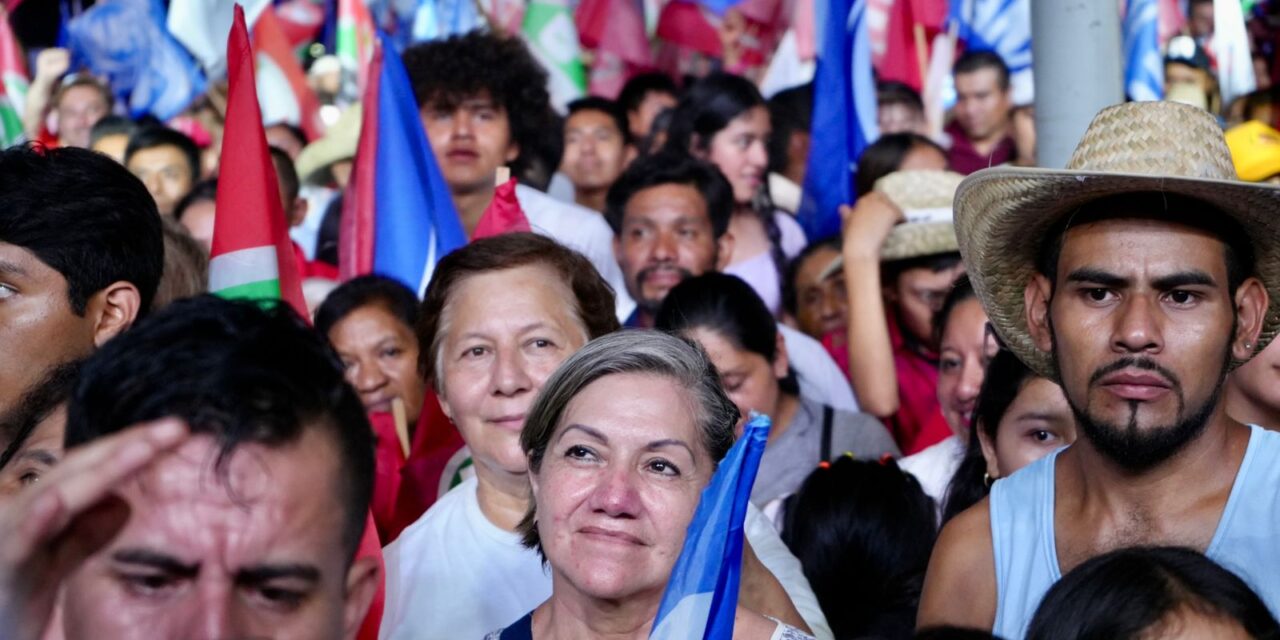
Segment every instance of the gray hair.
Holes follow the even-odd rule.
[[[546,382],[528,414],[521,435],[521,446],[527,457],[531,475],[538,473],[553,434],[569,402],[592,383],[606,376],[618,374],[648,374],[670,378],[690,395],[701,444],[716,464],[725,456],[734,441],[734,428],[740,412],[721,387],[718,373],[702,348],[694,341],[657,331],[627,330],[603,336],[590,342],[563,363]],[[542,553],[536,522],[536,505],[531,499],[529,509],[518,528],[525,545]],[[666,402],[666,398],[655,398],[654,402]]]

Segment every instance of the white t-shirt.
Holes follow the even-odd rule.
[[[614,234],[602,215],[579,205],[559,201],[544,193],[519,183],[516,188],[517,199],[533,231],[551,238],[564,245],[581,253],[590,260],[602,277],[614,290],[616,301],[616,309],[620,318],[628,317],[635,306],[627,292],[624,278],[613,251]]]
[[[385,607],[379,636],[381,640],[394,639],[481,638],[489,632],[512,624],[551,596],[551,578],[536,552],[523,546],[518,535],[493,525],[482,513],[477,496],[478,481],[473,477],[451,490],[385,549],[386,583]]]
[[[477,497],[478,482],[473,476],[449,492],[384,550],[386,573],[385,607],[379,635],[380,640],[396,640],[448,638],[482,638],[488,633],[511,625],[551,596],[552,584],[549,569],[545,570],[537,553],[523,546],[518,535],[495,526],[482,514]],[[753,506],[749,507],[743,530],[760,562],[776,576],[800,614],[819,639],[832,637],[829,627],[799,563],[783,543],[769,520]]]
[[[916,477],[925,493],[935,500],[940,514],[948,487],[966,452],[966,445],[960,437],[953,435],[943,440],[899,461],[900,468]]]
[[[811,337],[789,326],[779,323],[777,328],[782,334],[791,368],[795,371],[800,388],[801,395],[831,406],[836,409],[853,413],[859,412],[859,407],[848,379],[823,346]]]

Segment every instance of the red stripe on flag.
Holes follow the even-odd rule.
[[[319,112],[319,101],[310,87],[289,41],[273,8],[269,6],[262,12],[254,27],[254,43],[259,51],[270,57],[284,74],[297,103],[301,117],[301,126],[309,140],[315,140],[321,137],[324,129]]]
[[[341,279],[347,280],[357,276],[371,273],[373,269],[376,205],[376,177],[379,107],[378,95],[381,77],[383,51],[379,43],[369,64],[368,78],[362,97],[363,110],[361,132],[349,185],[343,204],[339,258]]]
[[[276,174],[269,155],[256,94],[252,52],[241,6],[236,4],[234,21],[227,44],[228,78],[229,85],[224,132],[220,158],[221,175],[216,198],[216,213],[211,255],[215,257],[240,250],[266,246],[275,246],[282,299],[292,306],[303,318],[309,318],[286,225]]]

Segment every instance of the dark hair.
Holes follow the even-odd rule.
[[[298,198],[300,187],[300,181],[293,161],[285,151],[276,147],[268,146],[269,154],[278,178],[283,188],[286,202],[291,203]],[[284,213],[287,221],[291,213],[287,209]]]
[[[165,146],[172,146],[180,151],[187,163],[192,181],[200,180],[201,174],[200,150],[192,139],[179,131],[162,126],[141,127],[131,135],[125,153],[125,162],[126,166],[135,154],[144,150]]]
[[[104,137],[115,135],[131,136],[138,129],[138,125],[127,117],[111,114],[100,119],[92,126],[90,134],[90,148]]]
[[[450,110],[468,99],[485,94],[505,111],[513,141],[519,146],[520,154],[511,164],[512,174],[521,175],[533,164],[547,129],[560,131],[547,117],[554,116],[547,89],[547,74],[518,37],[505,37],[481,30],[474,30],[465,34],[452,36],[446,39],[416,44],[406,49],[402,56],[419,108],[433,106]],[[551,167],[552,172],[559,162],[558,155]]]
[[[741,76],[720,72],[716,72],[705,77],[688,88],[676,107],[665,148],[688,152],[707,149],[713,136],[729,125],[731,121],[753,108],[765,106],[765,101],[754,84]]]
[[[208,291],[208,269],[209,257],[207,252],[177,220],[167,217],[162,219],[162,228],[164,243],[164,269],[152,305],[152,310],[157,310],[179,299],[191,297]]]
[[[353,312],[367,306],[380,306],[405,325],[412,332],[417,323],[420,302],[414,292],[398,280],[379,275],[366,275],[354,278],[342,284],[329,293],[315,313],[315,328],[323,336],[327,336],[334,326]]]
[[[967,628],[947,625],[949,626],[934,626],[919,630],[912,636],[913,640],[1002,640],[985,629]]]
[[[960,253],[954,251],[940,254],[934,254],[884,262],[881,263],[881,280],[883,285],[892,285],[901,274],[909,270],[923,268],[933,273],[938,273],[950,269],[963,262]]]
[[[1083,204],[1074,212],[1061,218],[1045,235],[1037,255],[1036,267],[1038,272],[1049,280],[1051,287],[1055,286],[1059,260],[1067,232],[1070,228],[1108,220],[1123,219],[1148,219],[1191,227],[1214,236],[1223,243],[1229,297],[1233,295],[1244,280],[1254,274],[1255,254],[1252,241],[1234,217],[1211,204],[1192,197],[1162,192],[1136,192],[1119,194]]]
[[[277,122],[265,125],[265,128],[279,127],[288,132],[291,137],[293,137],[300,147],[305,147],[309,141],[303,128],[298,125],[285,121],[279,121]]]
[[[172,217],[176,220],[180,221],[190,206],[205,201],[216,202],[217,186],[217,177],[212,177],[194,184],[190,191],[175,205]]]
[[[877,99],[877,106],[881,108],[891,105],[902,105],[921,113],[925,110],[921,94],[909,85],[896,81],[883,81],[878,83],[876,87]]]
[[[659,153],[637,159],[628,166],[610,188],[606,197],[605,218],[617,236],[621,235],[626,205],[640,191],[667,184],[679,184],[695,188],[705,201],[714,236],[718,239],[727,231],[734,207],[732,186],[719,170],[709,163],[692,157],[688,153],[675,150],[665,150]]]
[[[657,72],[649,72],[636,75],[627,80],[617,97],[617,103],[626,115],[637,110],[650,93],[663,93],[675,97],[679,97],[679,90],[674,80],[665,73]]]
[[[528,232],[515,232],[476,240],[444,257],[437,265],[424,296],[416,326],[416,333],[420,347],[419,370],[426,380],[437,383],[438,352],[441,347],[440,329],[443,316],[455,288],[468,277],[484,273],[540,264],[552,269],[575,297],[575,313],[582,322],[588,338],[593,339],[620,329],[613,291],[601,277],[589,260],[579,253],[543,236]]]
[[[794,316],[798,311],[798,297],[799,293],[796,281],[800,270],[808,259],[820,250],[832,250],[840,255],[842,251],[842,239],[838,237],[834,237],[821,241],[812,243],[803,248],[789,263],[786,275],[782,283],[782,300],[783,308],[790,314]]]
[[[779,92],[767,101],[773,132],[768,144],[769,172],[784,173],[788,167],[788,150],[792,135],[797,134],[809,135],[813,106],[813,84],[809,83]]]
[[[21,145],[0,151],[0,241],[24,248],[67,279],[69,304],[76,315],[84,315],[90,297],[116,281],[130,282],[140,291],[139,317],[149,309],[163,270],[163,245],[159,215],[154,200],[142,183],[120,164],[104,155],[86,149],[68,148],[48,149],[32,145]]]
[[[988,496],[989,488],[986,477],[987,465],[979,440],[979,428],[990,442],[995,442],[1001,420],[1017,397],[1030,381],[1038,377],[1010,351],[1001,348],[987,365],[973,415],[968,445],[965,455],[948,485],[943,512],[944,523]]]
[[[947,153],[936,142],[919,134],[906,132],[883,135],[865,149],[858,160],[855,182],[855,195],[860,197],[872,191],[876,182],[882,177],[899,170],[908,153],[914,149],[922,147],[933,148],[945,158]]]
[[[953,76],[976,72],[985,69],[992,69],[997,72],[999,89],[1006,90],[1010,88],[1010,71],[1005,61],[996,52],[988,50],[969,50],[962,54],[956,61],[953,67]]]
[[[916,621],[916,613],[928,562],[937,534],[935,505],[912,475],[902,471],[894,460],[881,462],[856,460],[847,456],[814,470],[795,495],[787,499],[783,540],[799,561],[836,637],[910,637]]]
[[[976,298],[976,293],[967,274],[957,277],[951,289],[947,294],[940,308],[934,315],[932,324],[934,333],[933,338],[935,344],[940,344],[947,325],[955,308],[964,302]]]
[[[44,376],[42,380],[25,392],[14,412],[0,417],[0,437],[4,440],[3,449],[0,453],[0,469],[6,467],[42,421],[69,398],[77,380],[82,361],[71,361],[54,366]]]
[[[709,329],[724,338],[736,348],[758,354],[771,364],[777,357],[778,326],[775,319],[753,288],[737,276],[714,272],[686,279],[670,290],[655,317],[655,328],[677,334],[699,328]],[[793,371],[789,371],[787,376],[779,381],[780,390],[793,395],[799,394],[799,387]]]
[[[340,460],[340,478],[335,479],[345,513],[343,539],[348,561],[353,558],[364,530],[374,474],[374,437],[360,400],[344,380],[342,367],[327,343],[285,304],[264,305],[204,295],[175,302],[111,341],[86,361],[69,408],[65,443],[68,449],[143,422],[171,416],[185,420],[193,433],[211,435],[220,445],[220,469],[238,447],[248,442],[277,447],[298,441],[309,428],[324,431],[333,443]]]
[[[1201,615],[1239,624],[1252,639],[1280,639],[1280,625],[1261,598],[1239,577],[1196,551],[1175,547],[1140,547],[1122,549],[1092,558],[1072,570],[1047,592],[1030,623],[1027,638],[1031,640],[1068,640],[1094,638],[1129,640],[1151,637],[1150,632],[1164,628],[1179,611],[1189,610]]]
[[[575,114],[584,111],[594,111],[602,113],[611,118],[623,141],[624,145],[633,143],[633,139],[628,126],[625,113],[621,110],[616,102],[597,96],[588,96],[568,103],[566,120]]]

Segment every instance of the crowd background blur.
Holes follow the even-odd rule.
[[[667,399],[704,384],[715,408],[735,412],[739,444],[753,412],[772,420],[737,510],[743,628],[777,638],[912,637],[932,551],[944,526],[991,495],[993,484],[1076,441],[1078,415],[1055,378],[1015,355],[997,334],[978,279],[970,283],[952,217],[965,176],[996,166],[1059,168],[1059,140],[1084,134],[1043,97],[1098,34],[1070,33],[1071,46],[1043,53],[1055,0],[138,0],[0,0],[0,144],[12,169],[0,184],[0,244],[25,249],[70,282],[75,320],[36,332],[0,313],[0,342],[17,345],[0,366],[0,497],[18,495],[59,463],[67,409],[83,359],[151,311],[209,291],[230,298],[281,298],[322,336],[325,359],[355,393],[377,439],[365,536],[348,570],[360,569],[359,607],[344,611],[343,634],[368,639],[582,630],[554,614],[580,600],[613,614],[609,562],[587,567],[560,539],[565,521],[531,521],[536,512],[599,513],[656,525],[650,530],[590,534],[659,540],[662,551],[676,551],[704,514],[693,502],[726,452],[683,442],[710,417]],[[1116,102],[1180,102],[1221,132],[1239,181],[1280,185],[1280,0],[1089,0],[1118,63],[1078,92]],[[1087,627],[1107,612],[1095,585],[1128,569],[1159,575],[1182,601],[1152,604],[1134,635],[1185,608],[1218,607],[1244,627],[1274,633],[1274,602],[1222,606],[1250,587],[1200,555],[1159,548],[1099,557],[1066,576],[1030,627],[1033,637],[1067,637],[1045,617],[1062,614]],[[701,367],[699,375],[653,384],[649,370],[603,372],[618,398],[653,388],[672,437],[632,449],[636,420],[563,397],[563,412],[604,416],[608,433],[542,419],[535,461],[521,432],[547,381],[573,377],[557,367],[610,346],[653,343]],[[1280,347],[1270,345],[1223,380],[1222,401],[1232,419],[1280,432]],[[670,613],[663,588],[684,565],[662,553],[643,556],[644,577],[618,586],[638,608],[615,618],[648,626]],[[608,439],[631,456],[683,443],[685,454],[644,463],[641,481],[609,473]],[[94,292],[91,268],[145,261],[149,270]],[[128,203],[129,225],[81,213],[109,209],[80,190]],[[679,500],[653,498],[686,467]],[[557,452],[557,438],[576,427],[576,447]],[[590,484],[583,508],[564,495]],[[0,305],[17,288],[0,279]],[[972,637],[939,628],[932,637]],[[0,276],[16,271],[0,254]]]

